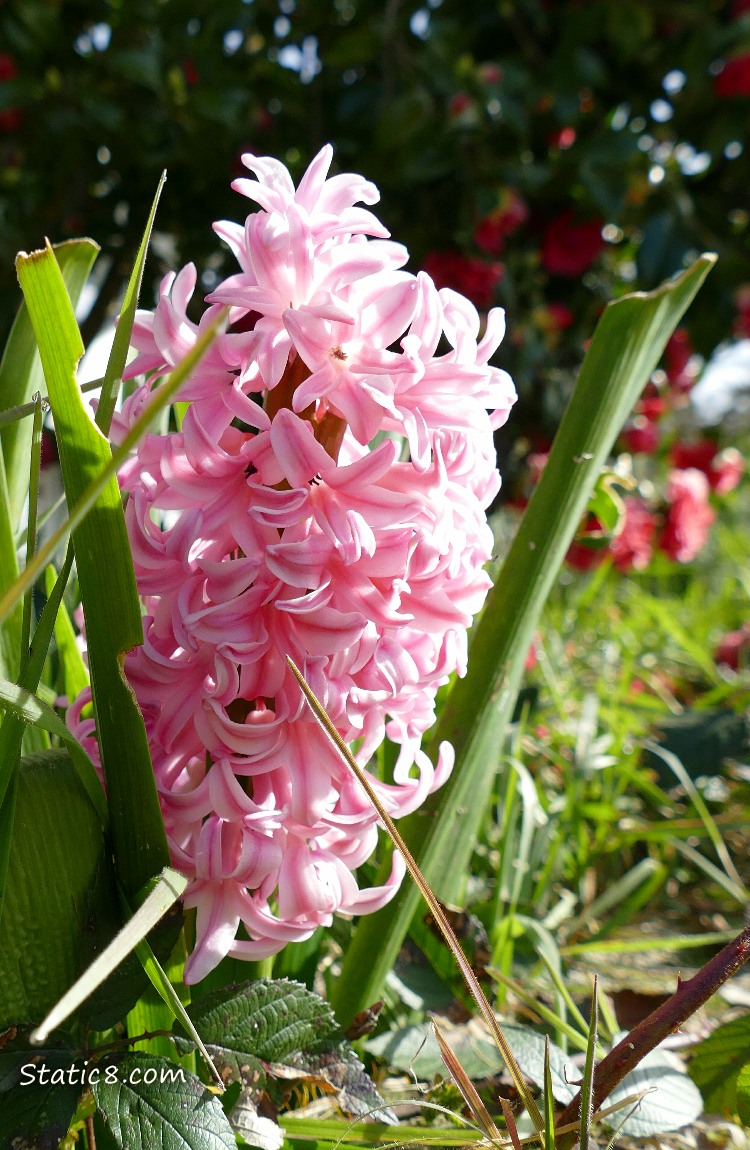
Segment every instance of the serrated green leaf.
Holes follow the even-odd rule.
[[[689,1075],[701,1092],[707,1111],[729,1116],[736,1112],[737,1102],[737,1080],[740,1072],[747,1064],[750,1047],[750,1015],[745,1015],[721,1026],[695,1047],[694,1056],[689,1065]]]
[[[28,1028],[20,1028],[15,1036],[5,1038],[0,1051],[0,1094],[10,1092],[30,1078],[31,1071],[22,1074],[22,1067],[27,1066],[44,1064],[51,1068],[66,1068],[74,1063],[77,1048],[73,1044],[71,1038],[62,1032],[56,1032],[43,1048],[33,1047],[28,1042]]]
[[[394,1126],[398,1123],[397,1117],[380,1095],[362,1063],[347,1041],[321,1041],[313,1050],[297,1052],[287,1057],[285,1065],[301,1071],[303,1075],[326,1082],[336,1090],[339,1107],[344,1113],[353,1117],[362,1117],[375,1113],[378,1120]],[[272,1076],[276,1071],[272,1065],[270,1069]]]
[[[94,1099],[113,1137],[122,1150],[152,1150],[156,1145],[162,1150],[236,1150],[236,1141],[228,1120],[217,1097],[209,1092],[196,1076],[166,1059],[140,1053],[135,1053],[108,1060],[102,1067],[98,1082],[92,1084]]]
[[[282,1061],[293,1052],[304,1050],[335,1032],[337,1024],[330,1006],[319,996],[310,991],[304,985],[286,979],[278,980],[263,979],[236,987],[231,987],[202,997],[187,1010],[206,1042],[253,1055],[267,1061]]]
[[[737,1115],[744,1126],[750,1127],[750,1062],[741,1069],[737,1079],[736,1087],[737,1095]]]
[[[67,1132],[81,1092],[81,1086],[65,1080],[73,1061],[59,1062],[52,1056],[44,1065],[50,1074],[47,1082],[31,1080],[32,1069],[28,1069],[23,1085],[19,1085],[3,1096],[0,1112],[0,1150],[15,1150],[20,1146],[32,1150],[55,1150]],[[82,1066],[75,1068],[80,1072]]]

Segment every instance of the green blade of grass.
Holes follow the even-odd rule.
[[[27,560],[33,558],[36,546],[39,481],[41,465],[42,414],[41,396],[37,393],[34,398],[34,410],[32,422],[32,438],[30,456],[30,469],[28,503],[28,517],[26,541],[26,552]],[[24,598],[22,624],[21,647],[21,667],[28,661],[31,633],[32,607],[32,589],[29,588]]]
[[[55,618],[54,629],[57,652],[60,660],[62,680],[61,692],[71,703],[89,683],[89,675],[81,652],[76,642],[75,630],[64,604],[61,599]],[[45,589],[47,596],[51,597],[57,578],[54,569],[51,565],[45,572]]]
[[[573,919],[566,926],[566,933],[569,938],[583,927],[588,925],[606,912],[622,903],[643,885],[647,884],[654,875],[661,875],[664,868],[657,860],[649,857],[643,859],[608,887]]]
[[[184,1006],[175,988],[150,947],[148,940],[144,937],[136,944],[135,949],[141,963],[166,1010],[163,1014],[160,1009],[156,1015],[151,1015],[151,1026],[155,1016],[160,1024],[165,1021],[165,1029],[177,1018],[195,1043],[217,1084],[223,1092],[224,1086],[223,1080]],[[137,1005],[132,1014],[137,1014]]]
[[[550,1057],[550,1043],[549,1036],[545,1034],[544,1075],[544,1115],[545,1123],[543,1144],[545,1150],[555,1150],[554,1095],[553,1096]]]
[[[677,851],[690,861],[709,878],[722,888],[744,908],[748,901],[746,888],[731,881],[723,871],[708,860],[688,844],[676,839],[671,843]]]
[[[14,526],[11,517],[11,500],[7,482],[7,474],[0,441],[0,594],[13,586],[18,577],[18,566]],[[23,606],[21,600],[15,600],[0,628],[0,675],[9,678],[18,674],[23,624]]]
[[[748,892],[731,858],[718,828],[694,782],[677,756],[663,747],[653,742],[645,742],[644,748],[661,758],[673,772],[685,790],[702,822],[728,877],[734,885],[745,893],[743,901],[748,901]]]
[[[598,1043],[598,981],[595,975],[591,1007],[591,1016],[584,1068],[581,1087],[580,1122],[580,1150],[588,1150],[590,1143],[590,1135],[593,1112],[593,1088],[597,1041]]]
[[[150,877],[170,862],[143,719],[121,669],[125,654],[142,641],[141,616],[117,479],[112,474],[88,514],[74,530],[73,541],[85,618],[96,723],[107,790],[114,858],[119,881],[132,901]],[[37,338],[55,424],[63,480],[69,507],[76,506],[90,485],[112,461],[109,445],[88,417],[76,381],[76,366],[84,350],[70,301],[51,247],[18,258],[17,270]]]
[[[653,292],[629,295],[609,305],[598,324],[548,460],[472,638],[467,676],[453,686],[429,746],[433,758],[442,740],[450,740],[456,751],[456,765],[448,782],[404,822],[404,836],[426,878],[444,901],[458,901],[494,778],[496,766],[522,677],[525,658],[545,601],[582,516],[598,476],[618,434],[660,358],[669,337],[716,260],[705,254],[686,272]],[[333,1006],[345,1021],[377,997],[388,972],[392,967],[418,905],[418,891],[405,885],[384,909],[360,921],[348,949],[333,998]]]
[[[669,952],[678,950],[708,947],[724,944],[732,940],[736,935],[735,931],[727,930],[694,935],[680,935],[665,937],[640,938],[625,940],[608,940],[571,944],[560,948],[561,955],[568,957],[579,955],[602,954],[629,954],[653,951],[662,951]]]
[[[117,397],[117,393],[126,362],[149,243],[159,201],[166,179],[166,171],[161,176],[129,282],[127,287],[102,385],[102,389],[96,415],[96,423],[105,435],[108,434]]]

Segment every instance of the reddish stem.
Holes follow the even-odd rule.
[[[636,1026],[601,1062],[594,1071],[593,1106],[594,1113],[627,1074],[636,1067],[644,1057],[699,1009],[750,957],[750,925],[740,935],[726,946],[688,981],[678,983],[678,988],[670,998]],[[557,1118],[558,1127],[580,1120],[580,1092]],[[569,1150],[578,1141],[578,1134],[574,1131],[561,1135],[556,1141],[557,1150]]]

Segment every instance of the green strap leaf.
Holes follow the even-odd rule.
[[[23,757],[14,782],[16,831],[7,872],[4,904],[0,918],[0,1033],[10,1024],[37,1023],[81,972],[88,947],[114,934],[117,907],[104,901],[106,872],[111,870],[110,854],[99,815],[92,804],[65,749],[58,748]]]
[[[5,409],[27,404],[36,391],[44,393],[44,379],[34,331],[26,303],[22,303],[13,325],[0,365],[0,408]],[[26,500],[28,480],[28,462],[31,444],[31,422],[26,419],[18,419],[0,429],[0,439],[8,476],[9,516],[14,533],[18,527]],[[53,249],[72,303],[76,305],[100,249],[91,239],[76,239],[53,245]]]
[[[117,875],[127,897],[132,901],[151,876],[168,864],[169,856],[143,720],[121,667],[127,651],[142,643],[141,617],[119,489],[114,473],[110,476],[87,515],[74,529],[73,542],[86,623],[93,698],[110,814],[110,824]],[[69,508],[77,505],[89,487],[113,462],[108,443],[86,413],[76,381],[76,367],[84,348],[55,255],[50,248],[18,257],[18,273],[38,342],[54,419],[63,479]]]

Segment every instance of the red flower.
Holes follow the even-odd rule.
[[[474,233],[474,241],[481,250],[488,254],[498,255],[503,248],[505,239],[526,222],[529,212],[527,204],[515,189],[502,189],[499,206],[480,221]]]
[[[470,110],[473,105],[473,101],[467,92],[457,92],[451,99],[448,105],[448,114],[451,119],[455,119]]]
[[[714,78],[713,85],[715,94],[721,98],[750,97],[750,53],[745,53],[726,61],[723,70]]]
[[[709,481],[713,490],[718,494],[725,494],[737,487],[744,472],[744,459],[738,449],[733,447],[728,447],[713,459],[709,476]]]
[[[17,69],[15,62],[11,56],[5,53],[0,53],[0,82],[4,82],[13,79],[17,76]]]
[[[656,519],[645,504],[640,498],[633,496],[624,499],[624,514],[620,530],[613,538],[610,545],[610,550],[613,556],[614,565],[621,571],[644,570],[650,563],[652,556],[652,542],[656,527]]]
[[[659,446],[661,436],[657,424],[643,415],[636,415],[633,419],[632,423],[623,430],[621,437],[628,451],[634,454],[642,453],[650,455],[655,453]]]
[[[702,550],[708,539],[710,527],[715,518],[715,513],[708,503],[709,483],[705,475],[694,467],[686,470],[674,470],[670,474],[667,492],[667,499],[670,505],[659,543],[660,548],[671,558],[682,563],[690,561]]]
[[[591,219],[578,224],[574,222],[573,211],[567,211],[549,222],[545,232],[541,252],[541,262],[546,271],[555,275],[571,277],[580,275],[589,268],[598,256],[604,245],[601,233],[602,219]]]
[[[9,133],[18,130],[23,120],[23,113],[20,108],[12,106],[0,111],[0,131]],[[15,62],[11,56],[6,53],[0,53],[0,84],[14,79],[18,75]]]
[[[567,150],[572,147],[576,140],[576,132],[574,128],[567,126],[556,132],[551,135],[548,140],[549,146],[554,149]]]
[[[423,268],[431,277],[438,288],[447,287],[458,291],[467,296],[478,308],[485,310],[492,306],[496,287],[500,282],[504,273],[503,264],[496,262],[489,263],[480,259],[467,257],[456,251],[429,252],[423,262]]]
[[[734,326],[734,333],[739,338],[750,338],[750,285],[744,283],[737,290],[735,294],[735,302],[737,309],[737,317]]]
[[[564,304],[559,302],[549,302],[546,307],[546,311],[552,326],[556,329],[561,331],[566,329],[572,325],[575,317],[571,309]]]
[[[639,401],[636,409],[638,414],[653,422],[658,421],[667,409],[667,403],[660,395],[645,395]]]
[[[745,623],[742,628],[724,635],[717,646],[714,656],[716,664],[723,664],[738,672],[740,665],[747,665],[750,654],[750,624]]]
[[[17,131],[23,120],[23,113],[22,109],[15,107],[10,107],[0,113],[0,132],[4,132],[11,133]]]
[[[693,349],[689,333],[686,328],[678,328],[669,339],[665,351],[665,369],[671,388],[682,392],[690,390],[695,381],[695,375],[690,369],[690,362],[693,355]]]
[[[675,443],[669,455],[675,467],[682,470],[693,468],[698,470],[706,476],[712,490],[719,494],[725,494],[737,487],[744,472],[744,459],[740,452],[734,447],[725,448],[720,454],[714,440],[704,439],[693,443]]]
[[[678,442],[673,445],[670,452],[670,457],[674,467],[680,470],[695,468],[702,472],[708,477],[712,462],[718,450],[716,443],[709,439],[703,439],[692,443]]]
[[[584,529],[570,546],[565,558],[565,562],[576,570],[585,571],[595,568],[602,562],[608,553],[606,542],[601,538],[602,526],[599,520],[593,515],[589,515],[586,521]]]
[[[184,79],[188,85],[195,86],[199,81],[200,77],[199,72],[195,63],[191,58],[185,58],[182,62],[181,67]]]

